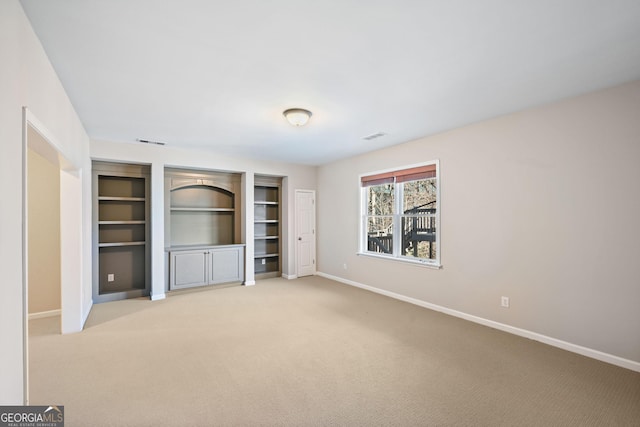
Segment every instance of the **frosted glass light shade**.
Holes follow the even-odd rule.
[[[289,123],[294,126],[302,126],[306,124],[312,115],[310,111],[304,109],[298,108],[291,108],[293,109],[288,109],[283,112],[283,114]]]

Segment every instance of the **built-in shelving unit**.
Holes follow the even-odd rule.
[[[281,275],[281,178],[261,176],[255,176],[254,185],[254,267],[256,278],[276,277]]]
[[[93,183],[94,205],[93,214],[94,234],[94,270],[93,299],[96,303],[140,296],[149,295],[149,205],[148,201],[149,187],[149,166],[98,162],[93,162]]]
[[[231,173],[196,171],[168,168],[165,171],[165,244],[169,260],[169,275],[168,286],[169,290],[244,280],[244,245],[239,242],[241,220],[240,209],[236,207],[240,200],[240,175]]]

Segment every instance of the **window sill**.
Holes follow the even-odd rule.
[[[437,270],[442,269],[442,265],[438,263],[434,263],[423,261],[402,257],[395,257],[366,252],[358,252],[357,255],[390,261],[414,265],[428,268]]]

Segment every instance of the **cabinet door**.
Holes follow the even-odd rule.
[[[210,251],[211,261],[210,266],[210,284],[242,281],[244,278],[244,247],[235,247],[233,248],[224,248],[214,249]]]
[[[208,268],[208,252],[202,250],[198,251],[179,251],[170,253],[170,289],[179,289],[206,285],[208,281],[207,266]]]

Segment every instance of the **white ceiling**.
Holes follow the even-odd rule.
[[[326,0],[322,1],[288,0],[71,0],[59,1],[21,0],[25,10],[90,137],[132,143],[138,138],[162,141],[171,146],[208,149],[227,154],[307,164],[321,164],[577,94],[640,78],[640,0]],[[314,115],[306,127],[294,128],[282,118],[282,111],[295,106],[310,109]],[[362,137],[381,131],[388,135],[367,142]]]

